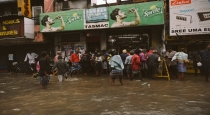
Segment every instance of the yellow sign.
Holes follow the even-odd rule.
[[[5,26],[4,27],[3,25],[2,30],[7,30]]]
[[[0,26],[0,37],[7,36],[14,36],[20,34],[18,33],[19,29],[18,27],[21,22],[20,23],[20,19],[6,19],[8,20],[4,20],[1,22],[2,26]]]
[[[18,0],[17,3],[19,9],[22,5],[22,0]]]
[[[21,11],[21,14],[26,17],[31,18],[32,17],[31,6],[31,0],[18,0],[17,3],[18,9],[22,10]]]
[[[18,35],[18,31],[16,30],[10,30],[8,31],[4,31],[0,32],[0,37],[5,36],[14,35]]]
[[[20,20],[18,19],[14,19],[12,20],[8,20],[2,21],[2,24],[5,25],[18,24],[20,23]]]

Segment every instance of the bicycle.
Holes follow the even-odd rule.
[[[33,69],[30,65],[25,63],[26,62],[13,62],[12,65],[12,67],[16,74],[19,73],[27,74],[28,73],[32,74],[33,70]]]

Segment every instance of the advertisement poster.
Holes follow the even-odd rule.
[[[101,8],[96,8],[86,9],[85,12],[85,19],[87,19],[83,21],[85,21],[84,24],[84,29],[90,29],[105,28],[109,28],[108,13],[107,7],[99,7]]]
[[[75,30],[79,30],[84,29],[84,10],[82,9],[80,10],[71,10],[58,12],[46,13],[40,14],[40,31],[43,32],[56,32],[60,31]]]
[[[85,49],[83,44],[74,44],[74,48],[75,52],[77,50],[79,50],[81,54],[84,54],[85,53]]]
[[[13,60],[14,60],[13,56],[14,58],[13,54],[8,54],[8,60],[12,61]]]
[[[63,53],[64,52],[66,52],[62,55],[66,54],[64,55],[70,55],[70,52],[73,51],[74,51],[74,44],[72,43],[67,43],[63,42],[61,45]]]
[[[169,1],[170,7],[170,36],[183,35],[189,35],[210,34],[210,0],[171,0]]]
[[[109,23],[111,28],[120,27],[138,26],[151,25],[160,25],[164,24],[164,10],[163,1],[156,1],[152,2],[148,2],[135,4],[119,5],[115,6],[110,6],[109,9]]]

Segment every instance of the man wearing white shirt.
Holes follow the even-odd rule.
[[[33,69],[33,72],[36,72],[36,65],[35,58],[38,58],[38,54],[37,54],[33,52],[29,51],[29,53],[27,53],[24,61],[26,62],[28,59],[29,66],[30,64]]]

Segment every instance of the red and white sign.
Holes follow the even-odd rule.
[[[170,4],[171,6],[182,5],[187,4],[191,4],[191,0],[171,0]]]
[[[170,4],[169,9],[170,7],[170,31],[169,29],[170,36],[176,36],[176,34],[181,35],[195,35],[206,34],[210,34],[210,0],[169,0]]]

